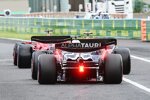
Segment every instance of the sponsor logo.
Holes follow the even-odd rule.
[[[61,48],[96,48],[101,47],[101,43],[63,43],[61,46]]]

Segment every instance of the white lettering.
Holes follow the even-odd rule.
[[[81,43],[81,48],[83,48],[85,44],[86,43]]]
[[[99,44],[97,43],[95,43],[95,47],[99,47]]]
[[[89,46],[87,42],[85,45],[85,48],[88,48]]]
[[[61,46],[61,48],[94,48],[101,47],[101,43],[74,43],[70,44],[72,43],[67,44],[63,43]]]

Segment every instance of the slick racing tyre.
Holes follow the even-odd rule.
[[[18,68],[31,68],[31,57],[32,49],[30,45],[26,44],[20,44],[17,49],[17,62]]]
[[[57,80],[56,67],[56,60],[54,56],[55,55],[49,54],[43,54],[39,56],[38,72],[38,80],[39,84],[55,84]]]
[[[131,63],[130,54],[130,50],[127,48],[117,48],[114,50],[116,54],[120,54],[122,56],[123,64],[123,74],[127,75],[130,74],[131,68]]]
[[[39,55],[43,54],[43,52],[41,51],[36,51],[32,53],[32,60],[31,64],[32,62],[31,67],[31,71],[32,75],[31,75],[33,80],[37,80],[37,76],[38,66],[38,59]]]
[[[119,54],[109,54],[106,58],[105,62],[104,73],[104,83],[109,84],[120,84],[122,81],[122,69],[123,65],[121,55]]]
[[[17,65],[17,50],[18,46],[22,43],[18,42],[16,43],[15,43],[13,51],[13,64],[16,65]]]

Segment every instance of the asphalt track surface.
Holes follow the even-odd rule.
[[[76,84],[70,83],[58,83],[54,85],[39,85],[37,81],[31,79],[31,70],[29,69],[18,69],[17,66],[14,66],[12,60],[12,52],[15,41],[6,40],[0,39],[0,100],[61,100],[113,100],[150,100],[150,43],[142,42],[139,40],[118,40],[118,45],[122,47],[126,47],[130,48],[132,57],[132,70],[130,75],[125,75],[121,84],[114,85],[110,84],[96,83],[74,83]]]

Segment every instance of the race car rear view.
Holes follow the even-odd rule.
[[[102,81],[107,84],[118,84],[122,82],[122,78],[123,74],[129,74],[130,72],[131,67],[130,56],[130,52],[128,48],[117,48],[117,40],[113,38],[99,38],[95,39],[77,39],[79,42],[74,43],[72,39],[71,42],[66,42],[56,43],[55,45],[55,49],[52,53],[48,53],[42,54],[38,56],[38,72],[37,77],[39,84],[54,84],[59,81],[88,81],[92,79],[94,79],[97,81]],[[40,39],[39,37],[34,37],[34,39],[39,41]],[[41,40],[41,42],[50,42],[48,41],[47,41]]]
[[[69,38],[71,37],[69,36],[40,36],[40,38],[43,38],[46,42],[46,38],[49,38],[47,39],[54,41],[50,43],[43,43],[34,41],[33,42],[31,38],[31,41],[21,42],[19,42],[15,43],[13,51],[13,64],[18,66],[18,68],[29,68],[33,67],[31,65],[35,66],[32,64],[36,61],[31,61],[32,59],[46,51],[51,51],[53,49],[54,45],[54,43],[57,43],[62,41],[63,40],[64,42],[64,39]],[[38,59],[33,59],[36,60]],[[54,40],[55,38],[55,42]]]

